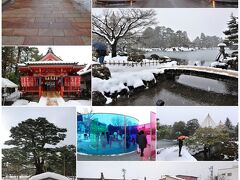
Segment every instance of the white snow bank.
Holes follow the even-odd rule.
[[[30,178],[28,179],[31,180],[40,180],[50,178],[58,180],[69,180],[68,178],[62,175],[51,172],[47,172],[33,176]]]
[[[18,99],[20,100],[16,100],[12,105],[13,106],[25,106],[29,104],[29,101],[24,99]]]
[[[13,106],[47,106],[47,104],[49,101],[54,102],[59,106],[91,106],[91,101],[89,100],[70,100],[65,102],[63,98],[61,97],[50,98],[44,97],[42,96],[39,101],[40,102],[34,102],[23,99],[16,100],[12,105]]]
[[[121,63],[127,63],[128,61],[127,62],[128,56],[117,56],[112,58],[111,56],[105,56],[105,57],[104,61],[108,63],[110,62]]]
[[[62,105],[64,106],[91,106],[91,101],[89,100],[70,100],[66,102],[64,102],[66,103]]]
[[[182,148],[181,155],[183,156],[179,157],[178,155],[178,153],[179,149],[178,146],[172,146],[174,147],[159,149],[156,151],[160,154],[157,154],[157,160],[162,161],[197,161],[188,151],[184,145]]]
[[[20,91],[16,91],[14,92],[9,95],[7,95],[5,100],[8,101],[15,101],[20,98],[21,94],[21,92]]]
[[[116,73],[112,73],[112,77],[108,80],[103,80],[99,78],[93,78],[93,89],[94,91],[107,92],[114,93],[115,91],[119,92],[124,89],[128,89],[129,88],[124,85],[126,83],[127,86],[132,86],[135,88],[139,87],[144,85],[143,80],[148,81],[155,80],[153,73],[152,74],[151,70],[141,70],[143,71],[135,72],[126,72],[123,74],[122,72]]]
[[[11,88],[16,88],[19,86],[8,79],[4,78],[2,78],[2,88],[6,88],[4,87]]]
[[[135,67],[115,66],[108,66],[111,72],[111,78],[107,80],[104,80],[99,78],[93,77],[92,80],[93,81],[92,86],[92,90],[102,92],[104,95],[104,92],[108,92],[112,93],[116,92],[120,92],[124,89],[129,90],[127,86],[132,86],[135,88],[139,87],[144,85],[143,81],[152,81],[152,80],[156,81],[154,75],[152,74],[160,74],[164,73],[164,69],[160,69],[163,67],[165,68],[168,67],[172,67],[176,65],[175,61],[167,63],[164,63],[156,67],[157,66],[141,67],[139,66]]]

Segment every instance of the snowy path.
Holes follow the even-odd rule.
[[[182,153],[181,151],[182,157],[179,157],[178,154],[178,150],[179,152],[178,146],[173,146],[173,147],[162,149],[158,149],[157,152],[158,153],[157,156],[157,160],[160,161],[197,161],[188,151],[183,145],[182,149]]]

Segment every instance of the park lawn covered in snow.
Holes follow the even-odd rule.
[[[182,147],[181,155],[183,156],[180,157],[178,156],[179,150],[178,146],[173,146],[173,147],[158,149],[157,152],[157,160],[160,161],[198,161],[190,154],[185,146]]]

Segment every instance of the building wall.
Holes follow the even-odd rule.
[[[218,172],[218,179],[221,180],[237,180],[238,178],[238,167],[232,167],[234,168],[223,169],[219,169]]]

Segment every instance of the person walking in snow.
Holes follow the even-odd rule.
[[[106,48],[105,50],[96,50],[97,54],[98,54],[99,62],[102,66],[104,63],[104,59],[107,53],[107,52]]]
[[[96,55],[96,56],[99,60],[99,62],[102,66],[104,63],[104,59],[107,54],[107,47],[104,43],[100,42],[93,42],[93,49],[95,49]]]
[[[143,129],[142,131],[141,129],[140,134],[138,138],[138,140],[140,151],[141,151],[140,155],[142,158],[144,154],[144,150],[147,146],[147,141],[146,134],[145,136]]]
[[[179,157],[183,156],[181,154],[182,147],[183,145],[183,141],[187,138],[189,137],[185,136],[180,136],[176,139],[178,139],[179,151]]]
[[[178,139],[179,151],[179,157],[183,156],[181,154],[181,152],[183,144],[183,140],[182,139]]]

